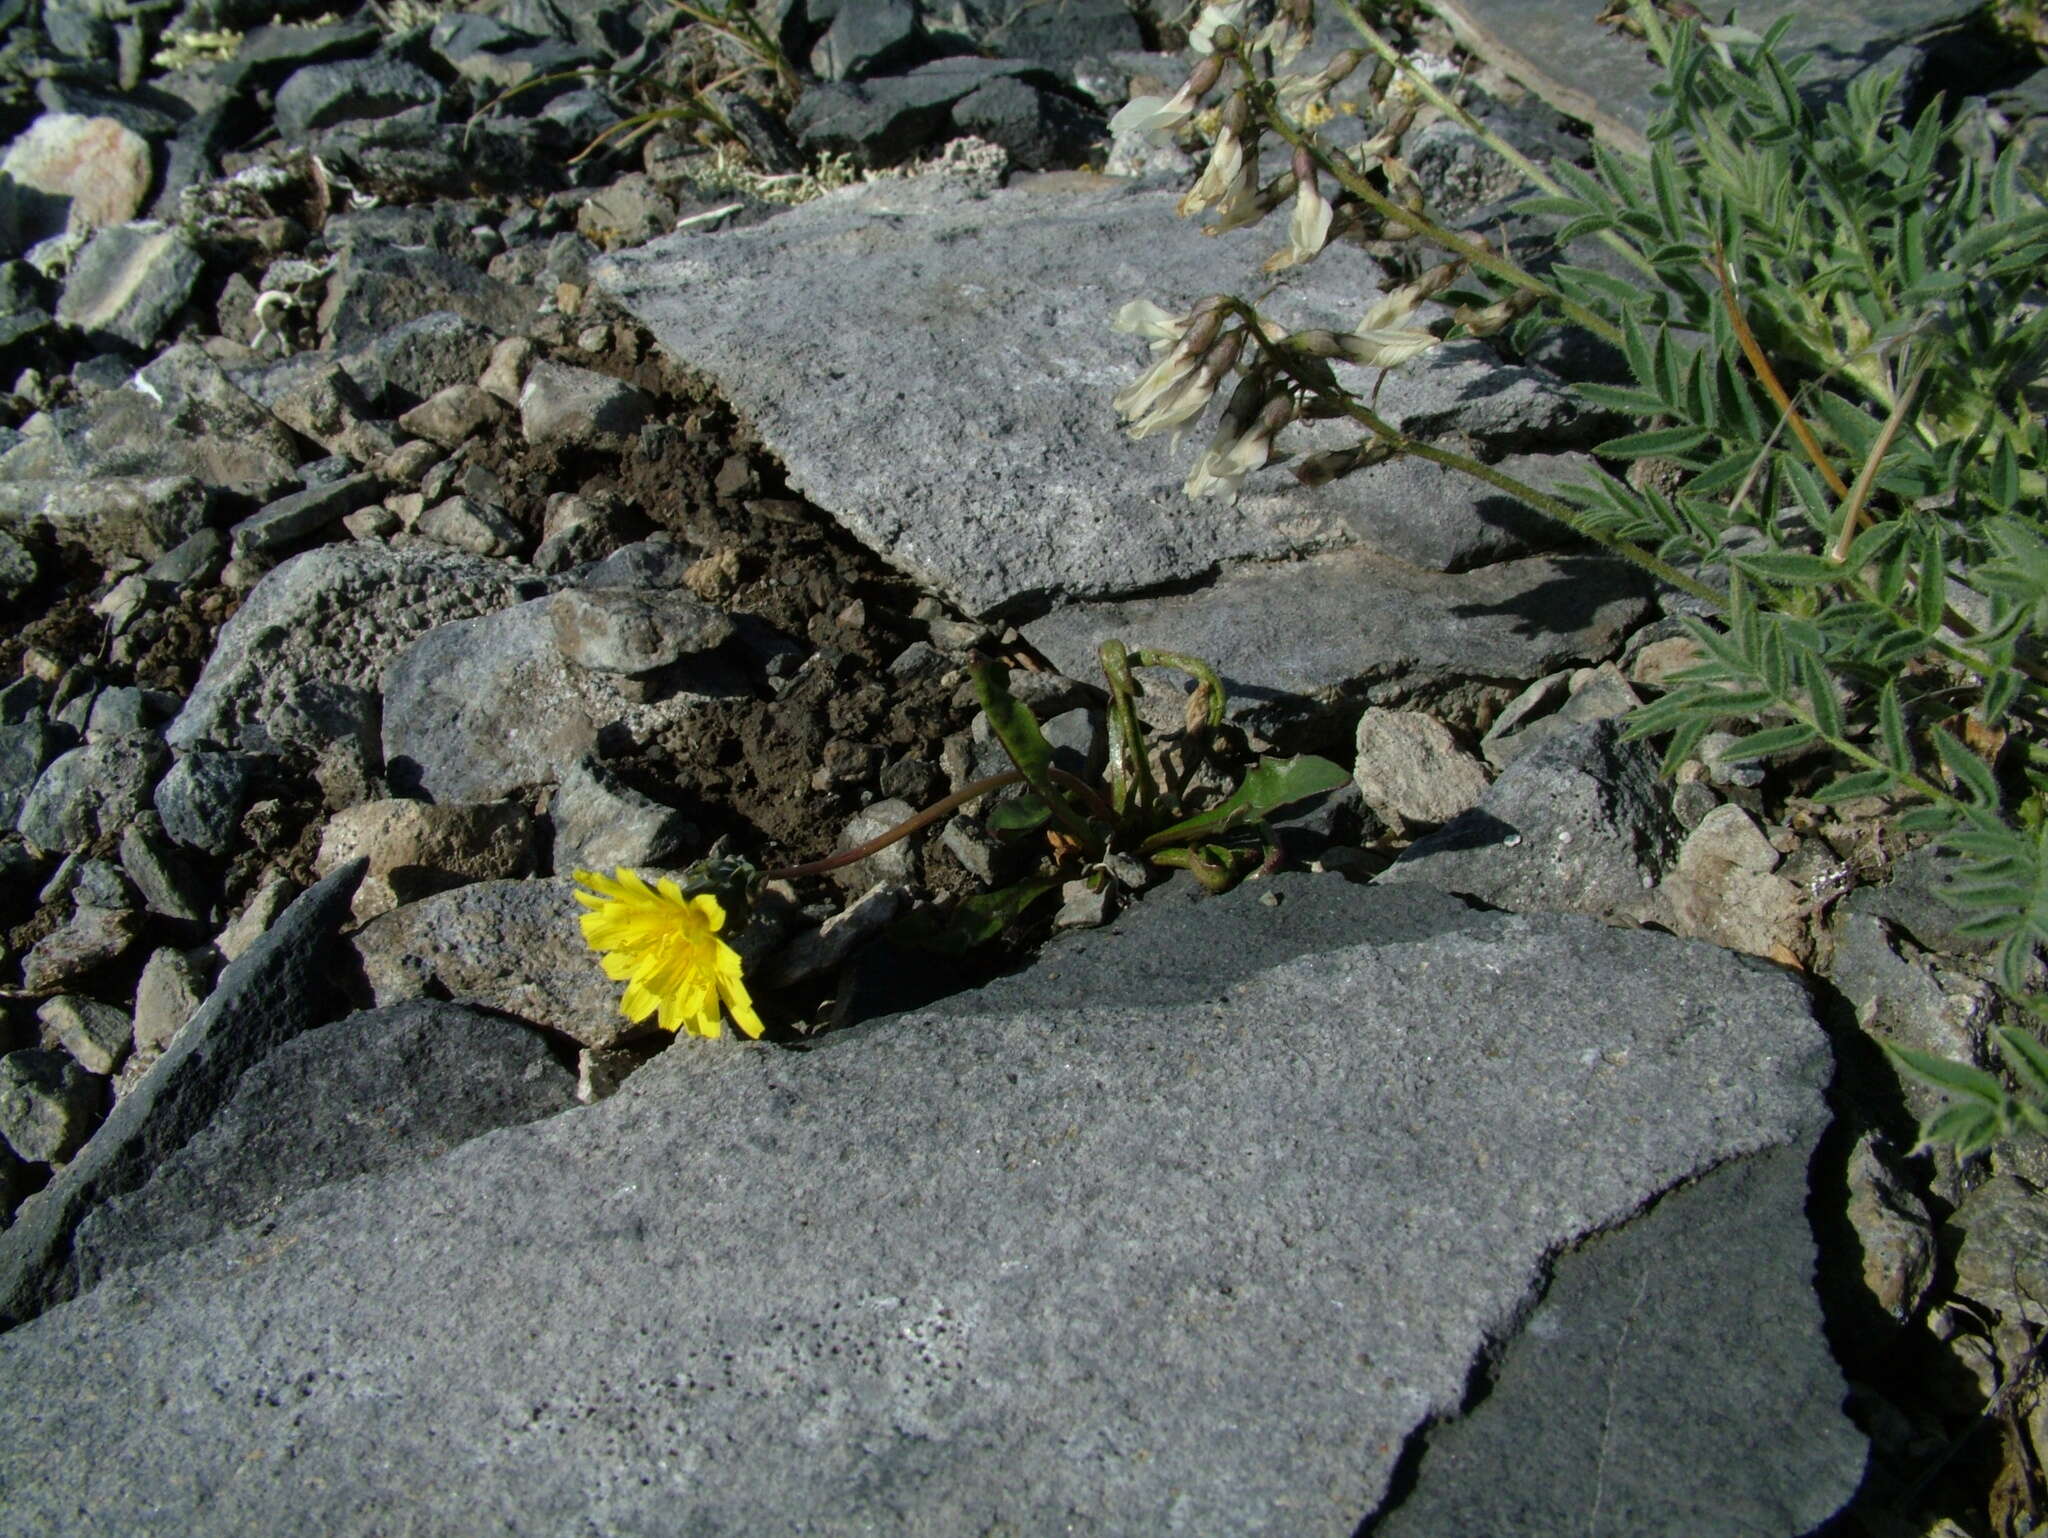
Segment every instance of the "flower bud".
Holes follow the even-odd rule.
[[[1264,402],[1271,387],[1270,377],[1262,373],[1246,373],[1226,403],[1218,428],[1218,437],[1241,435],[1249,429]]]
[[[1312,487],[1324,485],[1360,469],[1386,461],[1393,456],[1393,449],[1381,440],[1369,439],[1349,448],[1332,450],[1308,456],[1296,466],[1293,473],[1301,484]]]
[[[1196,377],[1206,389],[1213,390],[1235,366],[1242,352],[1246,333],[1240,328],[1226,334],[1207,351]]]
[[[1198,101],[1216,86],[1221,77],[1226,61],[1222,55],[1213,53],[1203,57],[1190,74],[1182,90],[1193,100]]]
[[[1262,438],[1269,442],[1282,429],[1296,419],[1297,411],[1296,403],[1291,395],[1281,394],[1268,400],[1260,411],[1255,421],[1251,436]]]
[[[1210,34],[1209,40],[1213,50],[1212,57],[1217,57],[1234,52],[1239,45],[1240,35],[1236,27],[1226,23],[1218,26]]]
[[[1338,336],[1332,331],[1320,329],[1294,332],[1285,339],[1283,346],[1290,353],[1306,357],[1326,359],[1344,355],[1344,349]]]

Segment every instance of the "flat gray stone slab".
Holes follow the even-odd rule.
[[[234,1092],[243,1075],[276,1047],[329,1019],[338,1000],[326,976],[328,952],[367,864],[359,858],[340,867],[297,897],[273,925],[223,972],[213,992],[87,1143],[46,1188],[20,1207],[11,1226],[0,1232],[0,1329],[6,1329],[73,1295],[81,1278],[71,1239],[78,1226],[106,1203],[143,1185],[163,1162],[201,1133]]]
[[[1174,195],[1105,178],[1049,177],[983,196],[944,176],[851,188],[746,229],[672,237],[597,264],[598,281],[684,363],[709,375],[787,468],[789,481],[871,548],[977,616],[1021,612],[1075,599],[1126,594],[1205,576],[1228,559],[1277,557],[1367,538],[1382,509],[1413,491],[1363,477],[1310,491],[1281,469],[1250,479],[1239,502],[1186,500],[1181,485],[1212,428],[1201,423],[1176,450],[1165,435],[1133,443],[1117,423],[1111,400],[1149,365],[1145,343],[1110,329],[1120,307],[1141,297],[1180,312],[1214,291],[1259,295],[1274,282],[1256,269],[1285,238],[1281,222],[1212,239],[1174,215]],[[1549,374],[1504,364],[1480,344],[1458,344],[1389,373],[1376,401],[1383,416],[1416,432],[1460,435],[1498,452],[1583,446],[1585,413]],[[1353,326],[1383,288],[1379,266],[1357,249],[1337,246],[1284,282],[1262,308],[1283,324]],[[1501,537],[1497,495],[1475,483],[1459,498],[1432,487],[1432,517],[1472,521],[1474,541],[1409,538],[1395,548],[1481,550]],[[1356,432],[1322,423],[1303,446],[1352,442]],[[1365,392],[1377,371],[1343,370]]]
[[[16,1532],[364,1534],[391,1530],[644,1532],[1349,1534],[1380,1504],[1409,1435],[1458,1405],[1477,1354],[1530,1303],[1546,1255],[1730,1157],[1807,1142],[1823,1123],[1829,1052],[1795,979],[1711,948],[1571,917],[1478,913],[1446,897],[1286,876],[1201,905],[1163,891],[1110,930],[1053,949],[1024,976],[791,1053],[728,1040],[669,1051],[603,1105],[488,1134],[422,1167],[325,1188],[250,1229],[135,1269],[0,1339],[0,1480]],[[1789,1438],[1746,1448],[1748,1478],[1803,1482],[1815,1510],[1853,1491],[1862,1457],[1839,1455],[1840,1414],[1818,1406]],[[1812,1330],[1707,1342],[1699,1371],[1720,1374],[1738,1357],[1765,1394],[1807,1406],[1827,1348]],[[1680,1499],[1727,1471],[1691,1437],[1639,1449]],[[1752,1221],[1805,1231],[1796,1201],[1756,1208]]]
[[[494,1127],[534,1120],[575,1104],[575,1073],[552,1056],[539,1034],[513,1022],[441,1002],[418,1000],[314,1028],[275,1048],[245,1071],[229,1100],[198,1135],[163,1161],[139,1189],[106,1202],[85,1219],[74,1239],[83,1281],[193,1246],[229,1228],[251,1226],[301,1193],[335,1181],[435,1158]]]
[[[1272,739],[1317,711],[1382,683],[1404,692],[1461,679],[1524,680],[1607,656],[1649,611],[1648,587],[1630,566],[1607,558],[1575,555],[1506,561],[1455,575],[1425,571],[1356,547],[1299,561],[1239,565],[1199,592],[1069,606],[1023,627],[1023,634],[1065,675],[1093,680],[1100,677],[1096,656],[1101,641],[1116,636],[1131,646],[1187,652],[1210,661],[1224,681],[1233,721]],[[1184,711],[1179,698],[1156,692],[1140,698],[1140,710],[1155,728],[1177,725]]]
[[[1751,1349],[1736,1350],[1701,1371],[1723,1342],[1809,1341],[1821,1331],[1821,1312],[1811,1286],[1813,1240],[1795,1224],[1755,1221],[1759,1212],[1786,1213],[1805,1203],[1810,1146],[1793,1145],[1730,1163],[1662,1199],[1652,1211],[1558,1259],[1551,1284],[1492,1376],[1489,1392],[1472,1413],[1429,1434],[1413,1490],[1372,1530],[1372,1538],[1446,1538],[1450,1535],[1582,1534],[1586,1538],[1739,1538],[1819,1529],[1841,1504],[1840,1480],[1864,1457],[1862,1438],[1840,1413],[1844,1382],[1833,1364],[1810,1352],[1767,1364]],[[1668,1448],[1691,1447],[1700,1457],[1688,1490],[1668,1483]],[[1798,1447],[1810,1463],[1765,1452]],[[1805,1361],[1812,1377],[1796,1382],[1796,1361]]]
[[[1647,154],[1646,130],[1659,105],[1650,91],[1664,76],[1643,42],[1596,23],[1597,8],[1570,0],[1443,0],[1435,7],[1463,43],[1562,112],[1592,126],[1602,139],[1637,154]],[[1792,18],[1780,57],[1811,51],[1815,62],[1803,80],[1816,84],[1836,84],[1934,29],[1956,23],[1982,7],[1973,0],[1756,0],[1739,7],[1740,24],[1762,36],[1779,19]],[[1726,13],[1707,6],[1717,20]]]

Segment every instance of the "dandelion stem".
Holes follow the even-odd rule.
[[[1021,770],[1014,769],[974,781],[872,839],[830,857],[798,865],[760,872],[761,881],[792,879],[821,875],[852,865],[913,834],[978,797],[1026,780]],[[1064,771],[1053,769],[1050,776],[1087,803],[1089,810],[1109,822],[1115,818],[1094,787]]]

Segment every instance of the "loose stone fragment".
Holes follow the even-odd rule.
[[[2048,1322],[2048,1197],[2012,1175],[1997,1175],[1970,1193],[1949,1221],[1962,1237],[1955,1254],[1955,1291],[2009,1318],[2038,1326]]]
[[[1812,956],[1812,940],[1805,922],[1810,906],[1800,886],[1773,873],[1783,859],[1745,810],[1729,803],[1712,809],[1681,846],[1675,868],[1656,893],[1660,918],[1673,932],[1799,966]]]
[[[180,756],[155,788],[154,803],[166,832],[176,841],[215,855],[226,853],[238,831],[241,816],[259,774],[254,761],[244,755],[198,750]]]
[[[47,851],[70,851],[117,832],[150,804],[151,791],[171,756],[157,737],[140,734],[124,734],[89,743],[59,756],[40,774],[21,811],[16,825],[30,842]]]
[[[121,866],[149,911],[180,919],[203,919],[208,907],[198,875],[178,856],[155,815],[144,813],[122,831],[120,846]]]
[[[68,924],[43,938],[30,949],[23,962],[23,981],[30,993],[47,993],[84,979],[122,959],[141,934],[140,916],[129,910],[80,907]]]
[[[135,995],[133,1025],[136,1050],[151,1053],[163,1051],[207,996],[208,982],[204,971],[188,952],[165,947],[154,951],[143,967]]]
[[[147,198],[153,174],[149,145],[141,135],[109,117],[88,117],[70,113],[44,113],[14,139],[0,163],[0,250],[19,250],[66,231],[96,230],[135,219]]]
[[[439,997],[503,1013],[565,1034],[587,1047],[605,1048],[648,1030],[625,1019],[619,1010],[620,985],[608,979],[578,932],[581,908],[570,895],[575,883],[562,877],[551,880],[485,881],[443,892],[377,916],[348,938],[377,1007],[422,997]],[[503,964],[507,954],[521,958],[517,969]]]
[[[1668,792],[1656,773],[1656,757],[1644,744],[1621,741],[1614,723],[1602,721],[1575,728],[1514,761],[1474,807],[1407,849],[1379,879],[1383,884],[1417,883],[1470,896],[1512,911],[1570,911],[1611,918],[1639,914],[1676,853],[1678,827],[1669,810]]]
[[[894,920],[903,907],[906,894],[902,886],[883,881],[873,885],[856,900],[817,929],[801,933],[758,972],[762,987],[794,987],[819,977],[844,963],[858,948]]]
[[[111,1075],[128,1054],[134,1039],[133,1023],[128,1015],[111,1005],[83,996],[63,995],[45,1001],[38,1011],[37,1019],[87,1072],[101,1076]]]
[[[232,528],[232,554],[237,558],[281,553],[384,496],[385,487],[382,478],[365,472],[314,485],[270,503]]]
[[[98,1121],[105,1102],[104,1085],[78,1065],[67,1053],[45,1049],[29,1049],[0,1056],[0,1135],[20,1158],[32,1163],[58,1163],[69,1159],[87,1140]]]
[[[67,278],[57,312],[59,320],[91,336],[105,336],[139,349],[152,346],[190,297],[205,262],[180,230],[163,225],[125,224],[100,231],[78,257]]]
[[[913,837],[899,840],[865,859],[831,873],[831,879],[849,891],[863,890],[876,881],[905,883],[911,878]],[[869,841],[912,817],[916,810],[901,800],[885,799],[873,803],[860,811],[846,824],[836,845],[837,851],[844,852]]]
[[[290,144],[304,143],[316,129],[355,120],[382,119],[409,112],[431,114],[442,98],[441,87],[423,71],[400,59],[380,57],[301,67],[277,92],[274,107],[279,134]]]
[[[1903,1323],[1916,1314],[1933,1280],[1936,1253],[1931,1223],[1924,1203],[1893,1170],[1875,1133],[1860,1137],[1850,1157],[1847,1175],[1850,1194],[1846,1213],[1862,1249],[1862,1273],[1866,1290],[1894,1320]]]
[[[579,588],[559,593],[548,608],[556,643],[566,659],[592,670],[631,675],[648,673],[669,666],[685,656],[715,648],[733,636],[734,627],[729,617],[686,593],[672,589],[648,591],[623,588]]]
[[[585,443],[636,431],[649,414],[652,402],[642,391],[596,371],[544,359],[530,370],[519,396],[522,430],[528,443],[536,447],[560,442]]]
[[[422,511],[413,524],[414,532],[446,546],[480,556],[505,556],[515,554],[528,542],[525,532],[499,509],[469,496],[459,494]]]
[[[43,529],[57,542],[79,545],[105,566],[128,557],[155,560],[203,529],[211,498],[207,487],[192,475],[98,476],[83,481],[42,475],[0,481],[0,523],[26,530]]]
[[[449,385],[398,418],[398,425],[404,431],[448,447],[454,447],[501,419],[505,414],[505,405],[496,397],[469,382]]]
[[[548,805],[548,817],[553,826],[553,868],[558,875],[569,875],[579,868],[609,873],[619,867],[657,866],[675,863],[699,840],[698,830],[680,810],[660,804],[621,783],[596,759],[585,755],[567,768]]]
[[[284,912],[298,892],[290,879],[275,875],[263,883],[237,916],[221,932],[214,941],[215,947],[226,961],[233,962],[257,942]]]
[[[533,861],[532,815],[516,802],[437,804],[387,798],[345,808],[328,823],[313,867],[322,876],[360,855],[368,858],[368,869],[353,898],[352,911],[358,921],[471,881],[506,878],[530,871]]]
[[[1436,826],[1470,808],[1485,794],[1489,781],[1483,766],[1460,746],[1442,722],[1424,713],[1370,708],[1361,716],[1356,733],[1357,756],[1352,777],[1367,805],[1396,828],[1408,825]]]
[[[477,381],[479,387],[511,406],[518,406],[524,382],[535,353],[533,342],[524,336],[504,338],[492,350],[488,363]]]

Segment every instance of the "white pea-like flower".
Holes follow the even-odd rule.
[[[1295,203],[1289,226],[1289,238],[1287,246],[1267,260],[1263,268],[1270,272],[1280,271],[1310,260],[1327,244],[1333,217],[1332,205],[1321,194],[1315,178],[1312,174],[1298,181]]]
[[[1199,97],[1191,81],[1171,97],[1144,95],[1133,98],[1111,118],[1108,125],[1112,136],[1135,135],[1151,143],[1166,143],[1193,119],[1198,109]]]
[[[1283,394],[1266,400],[1247,426],[1238,412],[1228,411],[1203,455],[1197,461],[1184,482],[1184,492],[1190,499],[1225,494],[1235,501],[1247,476],[1270,461],[1276,434],[1296,417],[1296,407],[1292,398]]]
[[[1194,184],[1176,205],[1180,217],[1188,218],[1224,201],[1245,173],[1245,148],[1237,133],[1227,123],[1219,128],[1208,162]]]
[[[1392,367],[1438,345],[1440,339],[1432,333],[1416,329],[1384,327],[1356,331],[1340,339],[1341,350],[1348,361],[1367,366]]]
[[[1118,332],[1143,337],[1158,351],[1180,339],[1191,323],[1192,317],[1175,317],[1151,300],[1137,299],[1128,302],[1120,308],[1112,322],[1112,329]]]
[[[1311,41],[1309,35],[1298,25],[1293,17],[1283,12],[1275,17],[1255,38],[1254,47],[1268,50],[1276,69],[1286,69]]]
[[[1162,431],[1178,431],[1205,409],[1243,344],[1228,337],[1219,338],[1222,316],[1211,300],[1180,319],[1143,300],[1128,304],[1117,314],[1116,329],[1148,337],[1154,352],[1165,354],[1140,378],[1115,397],[1113,403],[1131,438],[1140,439]]]
[[[1221,28],[1228,26],[1242,34],[1249,10],[1249,0],[1220,0],[1205,5],[1190,31],[1188,45],[1191,50],[1205,56],[1215,52],[1214,34]]]

